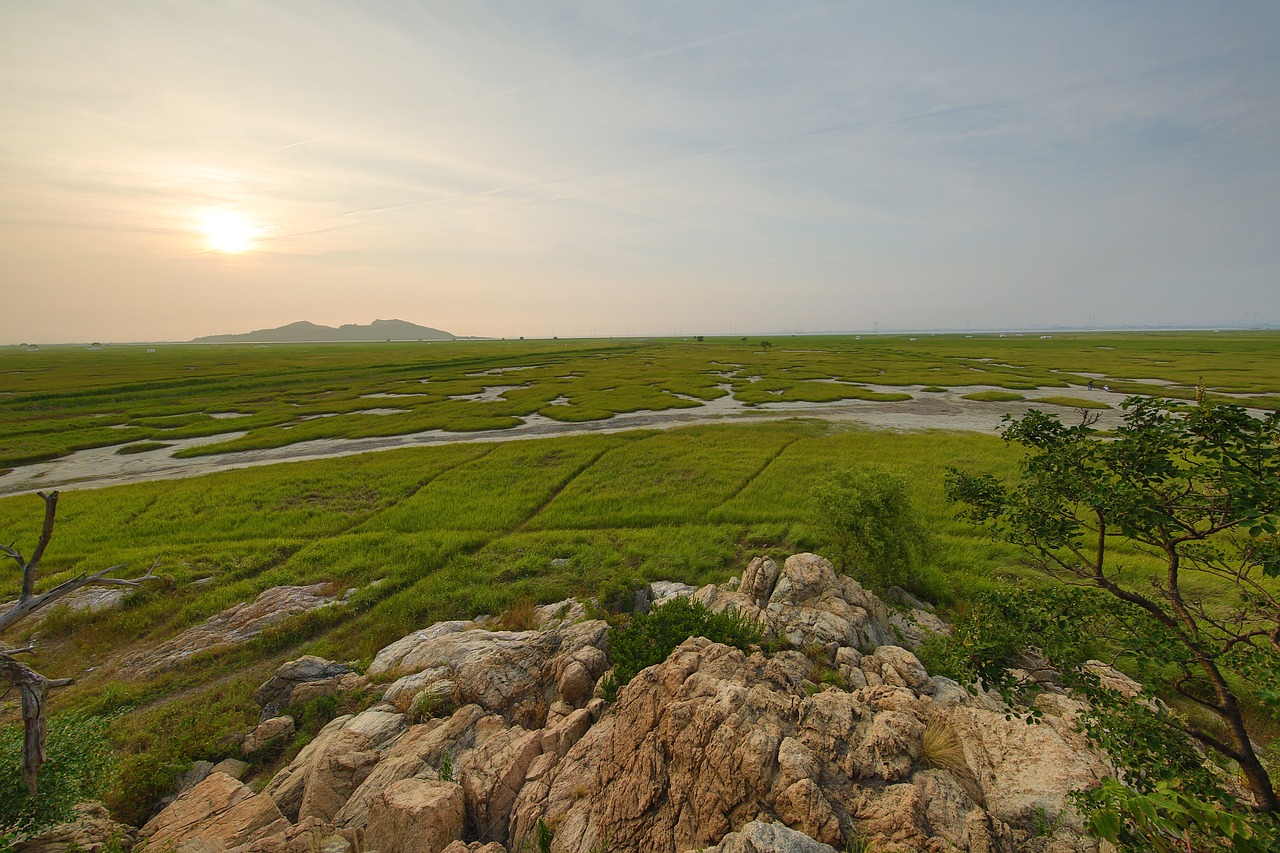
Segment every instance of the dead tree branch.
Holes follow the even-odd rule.
[[[0,554],[14,560],[21,570],[21,590],[19,596],[0,617],[0,632],[79,589],[89,586],[112,586],[135,587],[156,577],[154,573],[159,564],[158,558],[145,575],[128,579],[106,577],[109,573],[123,567],[115,566],[93,573],[83,573],[40,594],[35,593],[36,579],[40,563],[52,538],[59,492],[38,493],[45,504],[44,520],[38,542],[29,560],[11,545],[0,545]],[[19,689],[24,724],[23,779],[33,797],[37,792],[37,774],[45,760],[46,702],[49,690],[75,683],[73,678],[49,679],[16,659],[15,655],[33,652],[34,644],[15,648],[0,648],[0,677]]]

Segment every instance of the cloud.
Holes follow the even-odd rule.
[[[785,315],[816,329],[833,317],[849,327],[951,325],[971,306],[988,306],[993,323],[1076,322],[1106,313],[1117,322],[1194,322],[1242,301],[1280,323],[1280,299],[1270,284],[1280,253],[1269,231],[1280,205],[1280,62],[1269,42],[1280,16],[1271,6],[1210,7],[1192,3],[981,4],[769,3],[366,3],[164,5],[59,2],[0,6],[0,199],[4,257],[66,303],[84,286],[137,294],[187,280],[235,294],[247,311],[266,297],[283,311],[304,297],[345,323],[372,301],[385,314],[476,332],[537,334],[534,316],[557,332],[668,329],[673,312],[709,332],[721,324],[767,329]],[[194,211],[215,206],[239,209],[272,229],[258,252],[216,263],[201,252]],[[123,308],[85,313],[82,328],[112,323],[119,337],[164,337]],[[266,325],[280,318],[227,314],[176,336]],[[0,338],[55,312],[38,298],[0,328]]]

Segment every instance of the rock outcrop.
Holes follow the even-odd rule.
[[[135,672],[150,673],[175,667],[196,653],[219,647],[235,645],[246,641],[290,617],[333,604],[336,599],[325,594],[328,584],[320,583],[307,586],[283,586],[265,590],[252,602],[236,604],[168,641],[129,660],[128,664]]]
[[[144,826],[143,837],[179,850],[278,851],[330,849],[515,852],[550,834],[553,851],[715,851],[719,853],[822,853],[864,841],[882,851],[1097,852],[1065,798],[1069,790],[1087,785],[1108,769],[1072,726],[1081,705],[1067,695],[1042,695],[1043,725],[1010,720],[998,699],[929,675],[908,647],[939,624],[921,608],[894,610],[818,556],[801,553],[781,566],[769,559],[753,560],[739,581],[695,590],[669,585],[645,596],[648,602],[690,593],[715,611],[736,607],[794,650],[750,654],[700,638],[688,638],[661,664],[642,671],[609,704],[596,696],[610,664],[607,626],[573,602],[539,608],[537,631],[494,631],[486,620],[446,622],[415,632],[380,651],[368,675],[391,680],[380,704],[332,721],[257,793],[216,770]],[[323,681],[339,691],[350,674],[316,658],[287,663],[259,692],[267,714],[307,684]]]

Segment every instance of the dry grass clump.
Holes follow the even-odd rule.
[[[985,805],[985,799],[977,779],[967,762],[960,737],[951,724],[936,717],[926,725],[922,740],[923,761],[928,768],[947,771],[952,774],[965,790],[972,800],[979,805]]]
[[[530,598],[524,598],[514,604],[501,614],[495,621],[494,626],[496,630],[517,631],[527,631],[537,628],[537,620],[536,603]]]

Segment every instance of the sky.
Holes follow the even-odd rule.
[[[308,321],[330,325],[398,318],[464,335],[523,337],[1143,325],[1207,327],[1280,323],[1280,3],[1128,2],[936,2],[433,0],[199,0],[6,0],[0,17],[0,343],[181,340]]]

